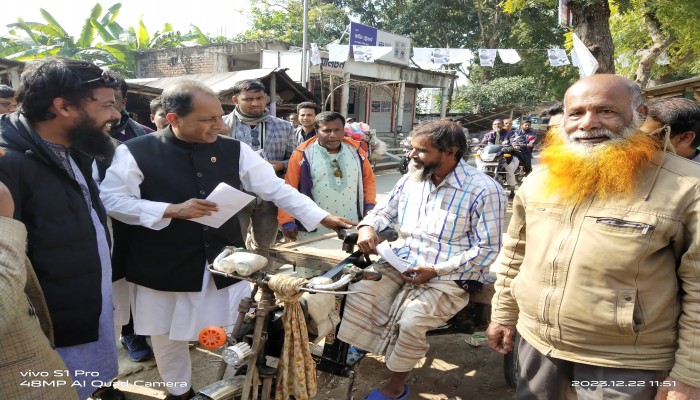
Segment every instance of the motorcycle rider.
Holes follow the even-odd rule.
[[[515,151],[515,156],[519,158],[524,167],[525,174],[529,174],[532,169],[531,162],[533,149],[537,139],[537,135],[535,131],[531,129],[531,120],[525,119],[522,123],[520,128],[515,130],[509,131],[505,138]]]
[[[507,138],[508,131],[502,128],[504,127],[503,120],[499,119],[495,119],[492,124],[492,130],[484,134],[479,146],[481,149],[490,144],[499,144]],[[506,183],[510,190],[509,197],[514,198],[514,192],[517,181],[514,173],[520,163],[519,159],[516,157],[509,157],[505,165]],[[477,163],[477,168],[482,171],[484,171],[484,163]]]

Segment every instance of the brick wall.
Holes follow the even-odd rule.
[[[286,50],[290,47],[282,42],[272,41],[270,42],[251,42],[164,49],[139,52],[136,57],[136,78],[149,78],[172,77],[190,74],[224,72],[259,68],[259,52],[264,49],[275,50]],[[232,57],[235,61],[235,66],[231,61]]]

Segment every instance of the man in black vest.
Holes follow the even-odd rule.
[[[331,229],[352,227],[352,221],[329,214],[277,177],[271,164],[260,157],[248,146],[234,139],[218,135],[226,130],[221,104],[213,91],[201,83],[189,81],[167,88],[161,96],[170,126],[153,134],[134,139],[120,146],[101,186],[101,195],[110,216],[132,226],[126,243],[115,243],[115,259],[124,259],[127,280],[133,284],[133,309],[135,332],[141,335],[150,335],[159,372],[170,393],[167,400],[193,397],[188,341],[196,339],[199,331],[207,325],[230,326],[236,321],[234,311],[240,298],[250,294],[250,284],[211,275],[204,265],[212,262],[225,245],[244,246],[238,218],[232,217],[219,228],[212,228],[189,220],[211,214],[217,210],[217,205],[205,199],[219,183],[224,182],[235,188],[251,192],[291,213],[308,229],[315,229],[319,224]]]

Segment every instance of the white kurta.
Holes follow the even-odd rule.
[[[217,291],[210,273],[205,270],[201,292],[168,292],[155,290],[139,285],[130,285],[135,329],[137,335],[168,335],[171,340],[196,340],[199,331],[207,325],[231,326],[235,321],[239,299],[250,294],[250,283],[242,282]],[[118,146],[112,163],[102,183],[100,196],[109,215],[127,224],[137,225],[156,230],[160,230],[170,225],[171,219],[163,217],[165,209],[171,204],[141,199],[140,186],[144,179],[142,172],[126,146]],[[256,194],[265,200],[273,201],[277,206],[288,211],[308,229],[314,229],[329,213],[319,208],[311,199],[301,194],[276,176],[271,165],[258,156],[249,146],[241,143],[239,170],[242,189]]]

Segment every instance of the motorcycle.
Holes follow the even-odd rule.
[[[504,187],[508,186],[507,181],[507,176],[506,165],[512,162],[515,153],[515,149],[506,142],[503,144],[489,144],[485,146],[475,154],[477,169],[485,173],[490,176]],[[520,162],[514,173],[516,181],[516,185],[520,185],[525,176],[524,167]]]
[[[195,400],[264,399],[273,399],[277,368],[274,360],[280,357],[284,336],[281,318],[284,309],[276,303],[275,294],[267,284],[275,271],[254,272],[248,276],[220,271],[212,265],[208,268],[212,273],[238,279],[248,280],[254,284],[253,294],[248,298],[244,298],[239,305],[239,315],[230,335],[219,329],[213,334],[200,336],[200,343],[210,350],[223,347],[222,358],[215,383],[198,390]],[[369,256],[355,249],[358,234],[341,231],[338,236],[343,240],[342,248],[349,255],[323,275],[331,283],[317,284],[310,281],[303,285],[302,291],[331,294],[336,300],[330,302],[342,319],[345,302],[346,286],[350,283],[362,280],[380,280],[382,275],[371,267],[373,262]],[[351,350],[351,346],[337,338],[338,323],[328,336],[319,336],[326,339],[321,351],[311,351],[318,371],[350,379],[345,399],[351,400],[356,368],[365,355]],[[443,326],[430,331],[428,335],[459,333],[473,333],[478,330],[484,330],[488,323],[490,308],[486,303],[471,302]],[[516,381],[517,365],[503,364],[508,384]],[[380,240],[396,241],[397,232],[390,229],[378,233]],[[223,379],[228,367],[236,368],[232,378]],[[231,253],[232,249],[225,249],[218,259]],[[504,362],[513,362],[513,357],[505,358]],[[262,294],[255,301],[257,292]],[[215,327],[206,327],[204,332]],[[307,313],[312,314],[310,306]]]
[[[412,150],[410,139],[410,135],[401,141],[401,144],[403,148],[403,154],[400,158],[399,167],[399,172],[402,174],[406,174],[408,171],[408,167],[410,160],[409,155]]]

